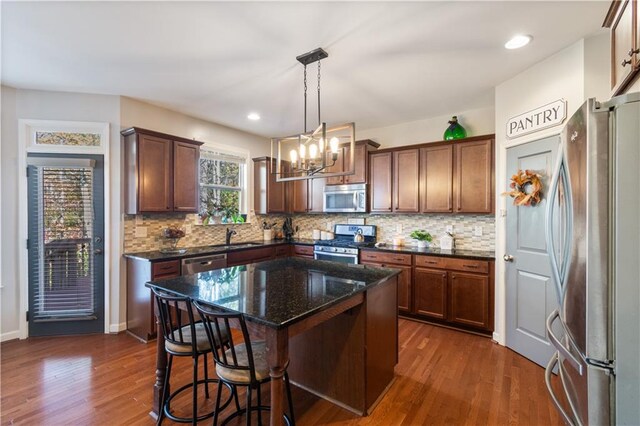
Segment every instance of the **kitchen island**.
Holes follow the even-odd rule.
[[[227,268],[165,280],[150,282],[146,285],[191,298],[224,310],[243,313],[251,326],[252,338],[265,339],[271,379],[271,424],[281,424],[283,409],[283,369],[289,360],[288,370],[293,383],[319,396],[361,415],[366,415],[373,409],[394,380],[394,368],[398,359],[397,302],[397,280],[398,270],[360,265],[350,265],[299,258],[286,258],[264,262]],[[153,411],[157,413],[164,380],[166,361],[163,339],[159,333],[156,379]]]

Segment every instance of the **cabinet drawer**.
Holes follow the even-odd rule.
[[[263,248],[232,252],[228,253],[227,258],[227,265],[231,266],[254,263],[263,261],[273,259],[275,252],[274,247],[267,247]]]
[[[363,262],[370,262],[390,264],[403,265],[412,265],[412,255],[408,254],[390,253],[386,252],[372,251],[360,251],[360,260]]]
[[[434,268],[438,268],[445,269],[445,259],[441,257],[416,255],[415,258],[415,267]]]
[[[293,248],[294,255],[299,256],[308,256],[313,257],[314,253],[314,247],[312,246],[300,245],[294,245]]]
[[[450,270],[465,271],[486,274],[489,272],[489,262],[487,261],[472,260],[462,259],[443,259],[443,267]]]
[[[279,246],[276,246],[275,249],[275,253],[276,257],[285,257],[289,255],[290,250],[290,246],[288,245],[283,245]]]
[[[180,275],[180,260],[174,260],[170,261],[157,262],[152,264],[152,279],[165,278],[175,277]]]

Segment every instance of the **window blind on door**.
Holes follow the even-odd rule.
[[[97,295],[95,291],[94,268],[93,233],[94,212],[93,205],[93,168],[87,164],[77,165],[58,164],[52,165],[29,165],[30,205],[35,211],[30,212],[32,220],[29,221],[29,266],[30,294],[32,301],[30,317],[32,321],[39,321],[67,319],[92,319],[96,317]]]

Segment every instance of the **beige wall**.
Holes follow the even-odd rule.
[[[496,195],[506,191],[508,178],[506,159],[506,148],[559,134],[561,125],[512,140],[506,139],[506,122],[512,117],[558,99],[565,99],[567,103],[567,117],[571,116],[587,98],[595,96],[603,100],[608,100],[608,69],[603,64],[608,65],[609,47],[607,34],[602,33],[590,38],[581,40],[533,66],[511,79],[497,86],[495,94],[496,162]],[[494,340],[505,345],[505,272],[504,263],[497,261],[496,266],[496,291]],[[506,241],[506,217],[502,217],[501,212],[506,210],[507,197],[496,197],[496,255],[498,259],[505,253]]]
[[[495,115],[494,106],[484,108],[465,111],[455,111],[437,117],[390,126],[364,130],[359,130],[356,126],[356,139],[371,139],[381,144],[381,148],[400,146],[421,143],[439,141],[443,139],[444,132],[448,126],[448,122],[453,115],[457,115],[459,122],[467,131],[468,136],[475,136],[495,133]]]

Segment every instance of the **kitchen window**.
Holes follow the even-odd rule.
[[[247,178],[246,174],[247,170],[247,156],[216,151],[202,147],[200,155],[200,214],[205,224],[218,223],[241,223],[245,221],[247,209]]]

